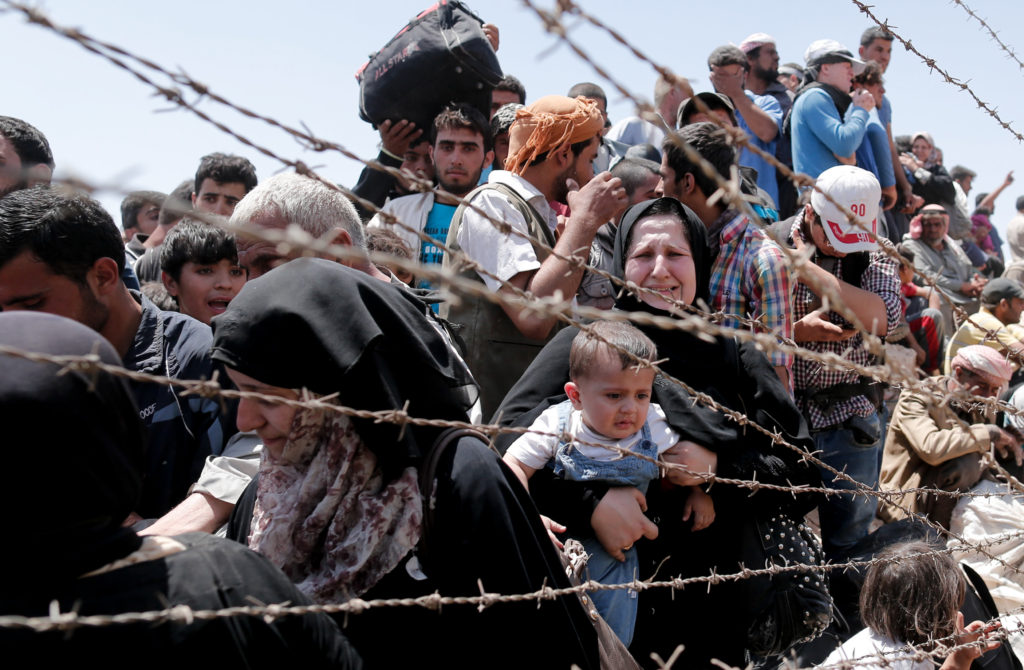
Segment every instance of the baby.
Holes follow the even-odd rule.
[[[530,427],[531,431],[515,441],[504,456],[506,462],[528,489],[528,479],[539,469],[551,466],[557,476],[576,481],[600,481],[619,486],[633,486],[645,493],[649,482],[659,477],[658,456],[675,445],[680,438],[668,424],[661,407],[650,402],[655,374],[652,368],[639,366],[625,351],[642,360],[653,362],[657,356],[653,342],[633,326],[622,322],[598,321],[591,325],[593,335],[582,330],[573,341],[570,353],[570,381],[564,387],[569,400],[546,409]],[[624,548],[625,562],[612,558],[596,538],[581,540],[589,555],[588,568],[590,578],[605,585],[626,583],[635,579],[638,563],[635,547]],[[598,610],[627,647],[631,640],[636,616],[637,596],[635,590],[606,590],[593,593],[592,598]],[[714,508],[710,497],[698,487],[691,487],[683,520],[694,517],[694,531],[707,527],[714,520]],[[647,457],[651,460],[626,456],[613,448],[618,447]],[[563,442],[553,435],[532,432],[566,435],[572,439]]]

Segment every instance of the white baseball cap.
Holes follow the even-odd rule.
[[[856,166],[840,165],[822,172],[816,182],[817,189],[812,192],[811,205],[820,218],[828,240],[837,251],[847,253],[877,250],[878,243],[867,231],[877,236],[879,205],[881,198],[881,188],[878,180],[873,174]],[[824,191],[843,208],[839,208],[827,200],[820,191]],[[851,212],[861,225],[850,222],[844,210]]]
[[[813,42],[806,48],[804,56],[807,66],[811,67],[824,64],[843,61],[850,62],[855,75],[861,74],[866,66],[864,62],[854,57],[851,51],[837,41],[830,39],[821,39]]]

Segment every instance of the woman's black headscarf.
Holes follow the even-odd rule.
[[[467,421],[467,411],[473,400],[466,391],[472,377],[425,315],[423,303],[404,290],[329,260],[306,258],[292,261],[246,284],[225,313],[213,319],[213,358],[263,383],[288,388],[305,388],[322,395],[338,393],[338,404],[370,411],[400,409],[407,403],[410,417]],[[440,430],[410,426],[403,431],[397,424],[355,419],[357,430],[367,446],[375,452],[386,480],[420,459]]]
[[[38,591],[41,581],[50,585],[75,578],[129,554],[141,545],[140,537],[120,525],[133,510],[139,498],[144,457],[144,431],[127,381],[105,373],[61,372],[58,365],[0,354],[0,424],[3,428],[5,484],[0,489],[0,505],[6,511],[4,523],[7,550],[0,552],[0,592]],[[0,344],[27,351],[58,355],[97,354],[102,362],[120,366],[121,360],[111,345],[92,329],[63,317],[40,313],[0,313]]]
[[[639,220],[662,213],[673,213],[681,222],[684,234],[690,245],[696,272],[697,285],[694,301],[709,302],[709,289],[710,261],[708,249],[706,228],[694,212],[674,198],[664,197],[635,204],[624,212],[617,229],[614,245],[613,272],[618,278],[623,279],[629,245],[632,241],[632,228]],[[625,311],[660,311],[647,306],[638,297],[626,291],[616,299],[615,307]]]

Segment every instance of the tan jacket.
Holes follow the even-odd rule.
[[[969,416],[970,424],[948,405],[941,405],[925,393],[904,390],[901,394],[888,427],[879,484],[881,491],[890,491],[927,486],[948,490],[965,490],[978,481],[981,473],[981,457],[989,452],[991,444],[988,426],[980,413]],[[907,513],[895,505],[900,505],[916,513],[924,514],[946,527],[956,499],[950,496],[934,496],[923,493],[911,493],[880,502],[878,516],[888,523],[906,517]],[[945,387],[949,378],[941,378]]]

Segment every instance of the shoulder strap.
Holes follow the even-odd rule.
[[[473,437],[481,441],[497,454],[497,450],[488,437],[479,431],[468,428],[453,427],[446,429],[438,435],[430,449],[425,456],[419,468],[418,476],[420,491],[423,498],[423,520],[420,540],[417,552],[421,564],[429,565],[429,542],[425,541],[431,534],[435,523],[434,515],[436,498],[435,493],[437,468],[441,459],[451,446],[455,444],[464,437]]]

